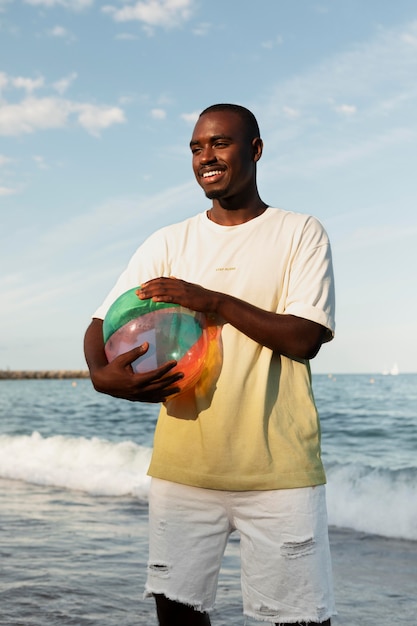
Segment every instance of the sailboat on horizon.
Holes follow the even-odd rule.
[[[390,375],[395,376],[399,374],[399,367],[397,363],[395,362],[392,367],[388,370],[384,370],[382,373],[384,374],[382,375]]]

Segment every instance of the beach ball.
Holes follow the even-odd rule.
[[[147,341],[150,347],[147,352],[132,363],[132,367],[135,372],[143,373],[154,369],[171,360],[177,360],[177,365],[169,373],[180,371],[184,374],[183,379],[176,384],[182,393],[195,385],[201,375],[208,349],[207,321],[204,315],[176,304],[155,302],[150,299],[141,301],[137,296],[138,286],[120,295],[109,309],[103,322],[103,335],[108,362]]]

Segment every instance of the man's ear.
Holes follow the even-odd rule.
[[[252,140],[252,142],[253,154],[254,162],[257,162],[261,158],[263,150],[263,143],[262,138],[258,137]]]

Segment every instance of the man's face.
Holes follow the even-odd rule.
[[[193,170],[197,181],[204,191],[207,197],[211,199],[230,198],[243,192],[255,182],[255,163],[253,142],[249,138],[243,122],[238,114],[230,111],[218,111],[204,114],[196,123],[190,144],[193,156],[192,160]]]

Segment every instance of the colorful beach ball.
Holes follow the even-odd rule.
[[[147,352],[132,363],[133,371],[143,373],[154,369],[171,360],[176,360],[177,364],[170,373],[181,371],[185,377],[176,384],[182,393],[192,387],[198,380],[202,372],[208,348],[208,337],[206,320],[204,315],[176,304],[155,302],[150,299],[141,301],[137,295],[138,287],[126,291],[111,305],[104,320],[103,329],[106,356],[109,361],[148,341],[149,347]]]

